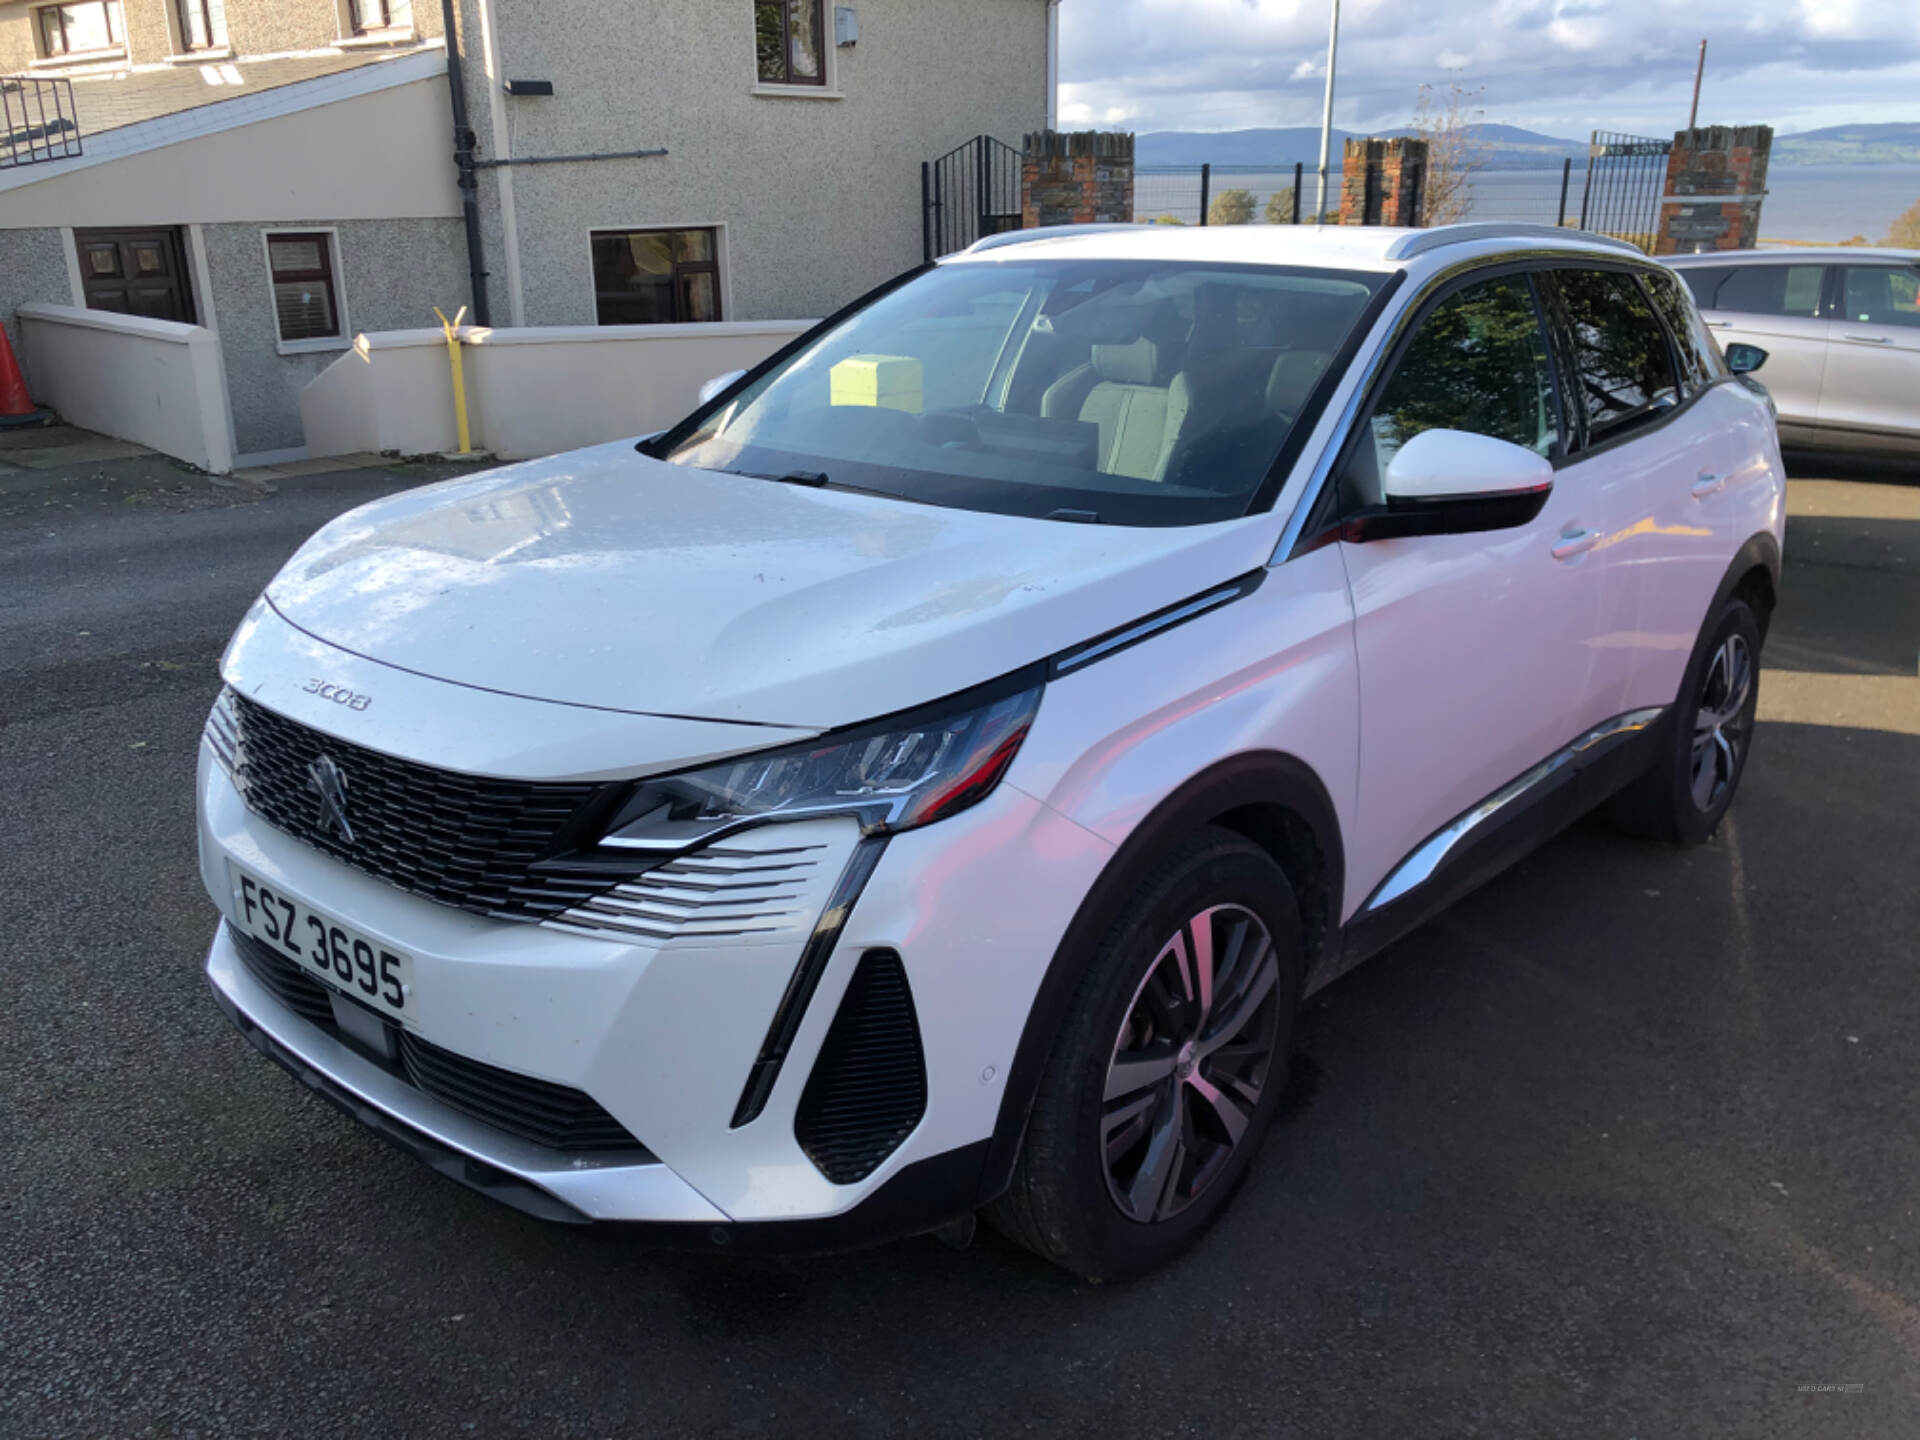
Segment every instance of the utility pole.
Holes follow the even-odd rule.
[[[1316,224],[1321,224],[1326,206],[1329,154],[1333,107],[1339,11],[1339,0],[1332,0],[1325,92],[1317,174],[1317,196],[1314,219]]]
[[[1696,128],[1697,114],[1708,39],[1703,38],[1700,43],[1688,127],[1689,131]]]

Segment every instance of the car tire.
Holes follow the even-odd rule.
[[[1693,656],[1653,766],[1611,799],[1608,814],[1615,825],[1630,834],[1688,845],[1701,843],[1712,835],[1734,799],[1751,749],[1759,689],[1760,630],[1754,613],[1745,602],[1729,601]]]
[[[1174,848],[1156,867],[1101,939],[1050,1054],[1033,1106],[1009,1190],[988,1210],[989,1222],[1014,1241],[1089,1280],[1120,1280],[1152,1270],[1189,1248],[1222,1213],[1247,1174],[1284,1090],[1305,965],[1299,907],[1285,873],[1266,851],[1233,832],[1208,827]]]

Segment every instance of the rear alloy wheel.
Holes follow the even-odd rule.
[[[1267,852],[1236,833],[1208,827],[1172,849],[1134,892],[1086,963],[1084,978],[1047,1060],[1008,1191],[987,1213],[995,1228],[1054,1262],[1091,1279],[1124,1279],[1163,1264],[1193,1244],[1231,1201],[1267,1131],[1284,1087],[1305,959],[1297,901],[1286,874]]]
[[[1721,822],[1737,791],[1752,744],[1758,698],[1760,638],[1756,616],[1746,603],[1729,601],[1695,653],[1666,730],[1666,741],[1650,770],[1613,797],[1607,812],[1616,825],[1632,834],[1693,845],[1705,841]]]

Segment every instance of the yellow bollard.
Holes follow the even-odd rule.
[[[466,397],[464,390],[462,355],[458,331],[467,309],[462,305],[451,322],[438,307],[434,307],[434,312],[441,322],[449,347],[452,387],[460,455],[472,454]]]

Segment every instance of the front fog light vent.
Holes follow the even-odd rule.
[[[878,949],[865,952],[849,985],[801,1097],[795,1121],[795,1139],[825,1177],[837,1184],[853,1184],[867,1177],[904,1141],[925,1114],[927,1091],[924,1057],[910,990],[901,958],[892,950]]]

